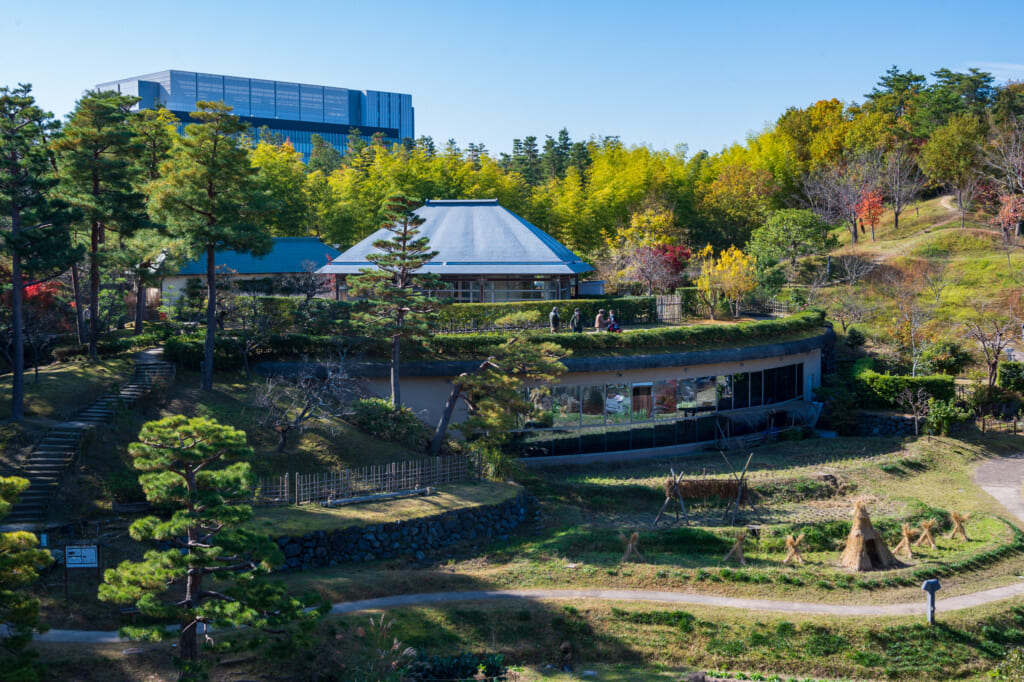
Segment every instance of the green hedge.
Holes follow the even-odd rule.
[[[625,351],[668,348],[677,351],[744,344],[754,341],[768,342],[822,328],[825,316],[821,311],[813,310],[781,319],[723,325],[696,325],[681,327],[668,327],[630,331],[619,334],[611,333],[596,333],[576,334],[568,332],[553,334],[547,333],[537,334],[534,338],[541,342],[550,341],[575,352],[584,353],[605,350]],[[481,348],[498,345],[508,340],[508,334],[498,333],[436,335],[429,340],[428,346],[441,356],[453,358],[475,358],[480,356]]]
[[[522,301],[495,303],[457,303],[445,307],[439,312],[437,325],[440,330],[460,330],[495,327],[495,320],[513,313],[535,311],[542,314],[542,324],[546,326],[551,308],[559,307],[562,327],[567,327],[574,308],[579,308],[586,328],[592,328],[598,311],[614,309],[617,322],[625,325],[653,323],[657,321],[656,297],[613,297],[597,299],[577,299],[557,301],[548,300],[538,301]]]
[[[159,327],[152,331],[143,333],[139,335],[110,339],[100,339],[97,344],[97,355],[102,356],[109,356],[159,345],[172,335],[172,330],[163,327]],[[60,342],[50,350],[55,361],[65,361],[72,358],[88,356],[88,344],[78,344],[76,338],[71,337],[67,340]]]
[[[283,334],[270,337],[266,343],[251,353],[250,362],[295,358],[306,356],[313,358],[339,358],[344,353],[350,353],[353,349],[383,351],[383,344],[369,339],[354,337],[318,336],[303,334]],[[164,344],[164,358],[192,369],[198,369],[205,356],[205,333],[173,337]],[[214,363],[217,371],[240,369],[243,365],[243,345],[239,340],[225,334],[219,334],[215,340],[214,351]]]
[[[866,405],[873,407],[881,407],[898,408],[897,398],[902,391],[907,388],[914,390],[922,388],[932,397],[937,400],[949,400],[955,397],[953,377],[946,375],[930,375],[913,377],[905,375],[895,375],[881,374],[873,370],[874,361],[870,358],[862,358],[854,363],[853,376],[858,392]]]
[[[1020,362],[1001,361],[998,366],[997,371],[997,385],[1004,388],[1019,392],[1024,393],[1024,363]]]

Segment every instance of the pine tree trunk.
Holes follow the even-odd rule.
[[[90,277],[89,281],[90,295],[90,317],[88,331],[89,357],[94,361],[98,359],[97,347],[98,343],[99,319],[99,225],[94,221],[92,225],[90,241]]]
[[[20,254],[16,245],[12,255],[12,325],[13,345],[12,368],[12,392],[11,419],[16,422],[21,421],[24,416],[24,364],[23,277],[21,269]],[[12,222],[11,231],[13,244],[18,243],[16,238],[20,230],[21,220],[20,212],[16,207],[12,212]]]
[[[81,292],[81,286],[79,272],[77,263],[73,263],[71,267],[73,295],[75,304],[75,312],[77,336],[79,345],[86,343],[86,336],[84,322],[84,310]]]
[[[146,308],[146,291],[140,271],[137,275],[136,282],[136,295],[135,322],[133,335],[140,335],[143,331]]]
[[[449,396],[446,402],[440,419],[430,445],[430,454],[434,455],[438,455],[456,404],[462,388],[458,382],[454,382]]]
[[[399,350],[400,340],[398,336],[392,337],[391,360],[391,370],[390,377],[393,409],[397,412],[401,409],[401,403],[399,377],[399,361],[400,355]]]
[[[215,271],[215,249],[212,244],[207,247],[207,283],[208,293],[204,363],[201,381],[201,389],[207,391],[213,391],[213,376],[214,346],[216,330],[216,294]]]

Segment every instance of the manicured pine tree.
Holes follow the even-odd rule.
[[[137,154],[135,133],[129,122],[132,107],[139,99],[112,91],[89,91],[78,102],[59,138],[54,141],[53,147],[58,157],[59,193],[75,212],[76,223],[84,228],[88,235],[89,277],[89,305],[91,321],[88,332],[89,355],[96,360],[99,329],[101,272],[103,268],[101,248],[106,242],[107,231],[128,230],[134,215],[143,209],[144,197],[138,190],[135,178],[137,171],[132,160]]]
[[[116,568],[107,570],[98,594],[101,600],[125,604],[134,603],[142,614],[162,622],[179,621],[177,658],[182,670],[181,679],[195,679],[202,676],[198,637],[201,624],[215,630],[244,626],[280,632],[289,623],[308,623],[317,618],[323,610],[307,611],[308,603],[288,596],[283,585],[260,579],[284,561],[280,549],[266,534],[240,528],[253,512],[245,503],[252,499],[254,480],[248,460],[254,457],[243,432],[210,419],[176,415],[145,424],[129,451],[147,499],[156,505],[174,507],[169,518],[150,516],[134,521],[129,531],[133,540],[166,542],[172,548],[148,550],[142,561],[124,561]],[[140,639],[157,639],[169,634],[164,625],[125,628],[125,635]]]
[[[18,680],[29,682],[40,679],[35,663],[38,653],[26,649],[35,631],[43,629],[39,619],[39,600],[20,589],[38,579],[40,570],[52,563],[52,558],[48,551],[37,549],[38,541],[33,533],[21,531],[0,533],[0,623],[5,624],[5,628],[0,628],[0,669],[3,679]],[[22,478],[11,477],[7,478],[0,477],[0,520],[7,515],[20,493],[28,487],[29,482]]]
[[[312,148],[306,168],[311,173],[318,171],[328,174],[341,168],[343,159],[341,153],[319,135],[313,134],[311,137]]]
[[[23,305],[25,288],[48,278],[81,255],[72,248],[61,206],[54,200],[53,191],[56,180],[52,172],[52,157],[49,144],[58,127],[51,114],[40,109],[31,95],[31,86],[23,84],[13,88],[6,86],[0,87],[0,225],[6,230],[1,233],[0,248],[11,260],[11,294],[12,368],[11,417],[18,422],[24,417],[24,316]]]
[[[425,221],[413,212],[419,202],[401,194],[394,194],[385,203],[385,221],[380,227],[392,234],[390,238],[377,240],[372,244],[376,252],[366,257],[375,267],[361,270],[363,274],[351,279],[352,294],[370,298],[372,310],[359,318],[375,335],[389,340],[391,348],[391,395],[393,408],[396,412],[401,409],[399,366],[401,341],[421,338],[427,334],[430,321],[437,308],[437,301],[421,292],[438,288],[441,279],[436,275],[417,272],[438,253],[430,249],[428,237],[419,237],[418,227]]]
[[[260,227],[260,221],[273,207],[259,182],[257,170],[251,166],[248,153],[239,136],[247,128],[231,111],[230,107],[222,103],[197,102],[197,109],[190,117],[200,122],[186,125],[185,134],[172,150],[170,159],[161,167],[161,176],[148,185],[148,209],[151,217],[167,226],[168,234],[182,239],[193,257],[206,257],[207,302],[205,356],[202,378],[202,390],[212,390],[216,323],[216,251],[227,249],[263,256],[271,250],[273,242],[268,233]]]

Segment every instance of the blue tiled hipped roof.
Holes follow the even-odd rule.
[[[342,252],[312,237],[283,237],[274,239],[274,246],[268,255],[260,257],[228,250],[217,252],[216,261],[218,269],[228,269],[239,274],[279,274],[300,273],[306,271],[308,262],[312,263],[314,269],[324,265],[338,256]],[[202,258],[184,265],[178,273],[182,275],[206,275],[206,259]]]
[[[444,275],[570,275],[592,271],[592,267],[544,231],[499,205],[496,199],[482,200],[431,200],[414,212],[426,221],[418,228],[421,236],[427,236],[431,250],[438,251],[438,255],[422,268],[420,272]],[[377,240],[390,238],[390,233],[382,228],[346,251],[318,272],[329,274],[357,274],[361,269],[371,267],[365,256],[377,251],[372,245]]]

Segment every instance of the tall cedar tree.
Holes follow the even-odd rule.
[[[422,291],[436,289],[441,281],[437,275],[416,273],[439,252],[430,250],[428,237],[418,237],[418,228],[425,221],[412,212],[419,205],[416,200],[397,193],[385,202],[385,221],[380,228],[392,233],[390,238],[377,240],[372,244],[376,252],[366,257],[375,267],[362,270],[362,274],[351,280],[353,295],[369,297],[373,309],[361,316],[361,322],[371,329],[375,336],[391,340],[391,395],[393,408],[397,413],[401,408],[399,367],[401,341],[422,338],[428,332],[430,320],[437,309],[437,301],[425,295]]]
[[[52,557],[47,551],[37,549],[38,540],[33,533],[21,531],[0,533],[0,623],[6,624],[6,629],[0,633],[0,670],[4,671],[5,679],[31,681],[38,679],[38,673],[33,660],[39,655],[27,649],[34,631],[41,629],[38,599],[18,589],[38,580],[40,570],[52,563]],[[22,478],[0,478],[0,520],[7,515],[20,493],[28,487],[29,482]]]
[[[199,122],[186,126],[185,133],[172,150],[170,159],[160,167],[161,176],[148,185],[150,216],[167,226],[169,234],[182,239],[194,257],[206,256],[207,301],[205,355],[202,379],[202,390],[212,390],[216,320],[216,252],[225,249],[265,256],[272,248],[273,240],[257,223],[256,217],[270,209],[254,168],[250,164],[248,150],[241,144],[240,135],[247,127],[230,113],[232,108],[222,103],[197,102],[197,110],[190,116]]]
[[[119,603],[134,603],[140,612],[158,622],[179,619],[178,654],[184,680],[200,676],[198,637],[200,624],[217,629],[245,626],[280,632],[288,623],[311,623],[320,613],[304,610],[309,604],[288,596],[283,585],[259,579],[285,560],[279,548],[266,534],[238,528],[251,517],[252,509],[243,503],[252,499],[254,478],[247,460],[254,457],[243,432],[209,419],[177,415],[145,424],[129,451],[147,499],[155,505],[175,507],[168,519],[151,516],[134,521],[129,535],[137,541],[157,541],[171,545],[171,549],[147,551],[142,561],[123,561],[117,568],[107,570],[98,594],[101,600]],[[126,635],[140,639],[156,639],[168,634],[163,625],[125,628]]]
[[[139,99],[112,91],[89,91],[79,100],[60,137],[54,141],[53,147],[58,156],[59,192],[76,213],[76,223],[85,227],[88,234],[89,274],[89,304],[91,323],[88,332],[89,355],[96,360],[100,313],[100,272],[103,266],[101,248],[106,242],[108,232],[130,229],[133,216],[143,207],[144,197],[136,188],[134,158],[137,154],[134,131],[129,123],[132,107]]]
[[[7,229],[1,234],[0,249],[11,258],[11,310],[12,370],[11,415],[13,420],[20,421],[24,415],[24,289],[37,281],[48,278],[78,256],[71,247],[66,224],[60,219],[59,206],[53,201],[52,192],[55,181],[49,144],[58,127],[51,114],[37,107],[29,85],[23,84],[15,87],[0,86],[0,223]]]

